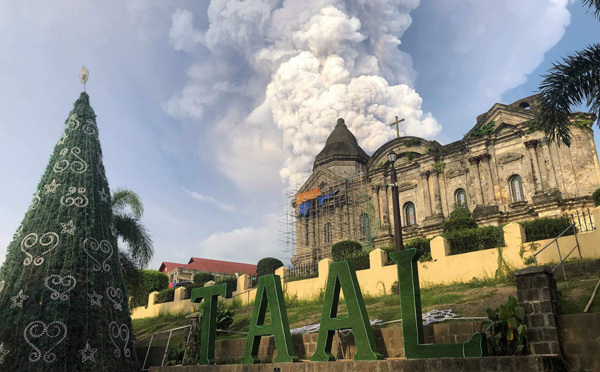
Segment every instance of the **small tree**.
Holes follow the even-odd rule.
[[[454,210],[450,213],[450,217],[448,220],[444,221],[443,228],[444,233],[447,233],[466,229],[470,229],[477,228],[477,224],[471,217],[471,213],[466,205],[457,203],[454,207]]]
[[[362,250],[362,245],[358,242],[350,240],[345,240],[334,244],[331,248],[331,253],[334,261],[343,261],[348,257]]]
[[[203,285],[209,281],[214,280],[215,280],[215,278],[213,274],[205,272],[199,272],[201,273],[195,274],[193,279],[194,283],[202,286]]]
[[[274,274],[275,270],[280,267],[284,266],[282,262],[275,258],[270,257],[266,257],[257,262],[257,278],[263,275]]]

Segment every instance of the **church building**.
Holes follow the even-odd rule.
[[[600,187],[600,167],[591,127],[596,118],[593,114],[573,113],[571,120],[572,145],[568,147],[547,140],[536,119],[536,96],[531,96],[508,105],[497,103],[487,112],[478,116],[476,125],[460,140],[446,145],[416,137],[399,137],[383,145],[370,156],[361,147],[342,119],[338,120],[323,149],[315,158],[312,174],[301,187],[292,203],[295,212],[296,250],[291,262],[295,265],[311,264],[330,256],[331,245],[343,240],[355,240],[370,248],[392,246],[394,228],[390,173],[393,166],[397,173],[402,229],[405,241],[419,237],[432,237],[442,233],[442,224],[457,204],[467,205],[479,226],[496,225],[542,217],[559,215],[593,207],[592,193]],[[393,150],[399,157],[390,165],[388,155]]]

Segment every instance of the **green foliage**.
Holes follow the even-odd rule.
[[[488,305],[485,309],[488,319],[483,322],[486,327],[486,331],[490,333],[488,336],[488,343],[491,347],[493,355],[523,355],[527,353],[527,327],[525,323],[525,312],[523,308],[519,306],[517,300],[511,295],[506,303],[495,309],[491,309]]]
[[[193,278],[194,283],[199,284],[202,286],[207,282],[209,281],[213,281],[215,280],[215,276],[213,274],[205,272],[201,272],[196,274],[195,274]]]
[[[345,260],[348,256],[358,252],[362,251],[362,246],[359,242],[348,240],[344,240],[346,241],[341,241],[332,245],[331,250],[332,257],[335,262]]]
[[[421,155],[421,154],[414,152],[405,152],[403,155],[405,162],[410,162],[414,160],[416,158]]]
[[[444,172],[445,164],[444,162],[438,161],[434,164],[434,167],[439,174],[440,172],[440,174]]]
[[[160,291],[156,297],[156,302],[157,304],[174,301],[174,296],[175,288],[168,288]]]
[[[451,218],[444,221],[443,225],[443,229],[444,233],[448,233],[468,229],[473,229],[477,228],[477,223],[471,218],[458,217],[456,218]]]
[[[369,252],[365,251],[357,251],[346,255],[344,259],[339,261],[345,260],[353,263],[356,271],[360,270],[369,269],[370,265]]]
[[[399,288],[398,281],[394,281],[394,283],[392,284],[390,289],[392,294],[397,295],[399,295]]]
[[[568,217],[550,218],[544,217],[546,218],[540,218],[529,221],[518,222],[525,228],[526,242],[529,242],[547,239],[554,239],[570,226],[571,222]],[[573,230],[571,229],[565,233],[564,236],[573,235]]]
[[[424,252],[424,254],[419,258],[419,262],[423,262],[432,261],[431,255],[430,238],[417,238],[409,241],[404,244],[405,249],[416,248]]]
[[[270,257],[266,257],[257,262],[257,277],[264,275],[274,274],[276,269],[283,266],[283,263],[279,260],[275,258]]]
[[[179,344],[181,345],[169,347],[166,358],[168,362],[167,362],[166,366],[174,366],[183,364],[183,362],[184,356],[186,352],[186,348],[183,344]]]
[[[460,230],[442,234],[443,237],[449,241],[451,248],[451,254],[457,254],[486,249],[501,247],[505,245],[503,228],[499,226],[488,226],[486,227]]]
[[[529,243],[529,248],[527,248],[525,244],[521,244],[519,252],[519,255],[526,266],[528,266],[536,262],[533,256],[533,255],[537,250],[539,248],[539,244],[534,242]],[[527,253],[531,254],[530,255],[526,257],[525,254]]]
[[[600,206],[600,189],[597,189],[593,194],[592,196],[595,206]]]
[[[526,126],[525,133],[527,134],[531,134],[537,131],[543,131],[543,127],[541,126],[540,121],[536,119],[532,119],[525,122],[524,125]]]
[[[489,135],[493,132],[495,126],[495,122],[494,121],[490,121],[484,125],[480,126],[472,131],[469,135],[469,139],[473,139]]]
[[[236,291],[237,289],[237,279],[235,276],[229,275],[227,276],[220,276],[216,278],[216,284],[226,283],[231,290],[232,291]]]
[[[408,138],[404,140],[404,145],[407,147],[413,147],[421,145],[421,139],[417,138]]]
[[[148,295],[152,292],[167,289],[169,284],[169,279],[167,275],[161,272],[153,270],[139,270],[139,287],[133,288],[131,293],[132,297],[132,307],[145,306],[148,304]]]
[[[449,214],[450,219],[463,218],[469,218],[471,217],[471,213],[467,206],[463,204],[455,203],[453,211]]]
[[[225,332],[220,332],[230,328],[234,321],[233,316],[234,318],[234,311],[230,309],[226,306],[224,301],[219,300],[217,307],[217,317],[216,315],[217,323],[217,334],[222,334]]]

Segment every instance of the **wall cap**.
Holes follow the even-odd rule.
[[[515,277],[516,276],[520,276],[537,274],[544,273],[547,275],[552,276],[554,275],[547,267],[543,266],[532,266],[514,272]]]

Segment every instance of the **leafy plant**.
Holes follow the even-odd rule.
[[[410,162],[416,158],[421,155],[421,154],[414,152],[405,152],[403,156],[405,160],[405,162]]]
[[[186,352],[186,347],[182,344],[181,344],[177,346],[170,347],[167,353],[168,366],[174,366],[183,364],[184,356]]]
[[[525,311],[518,303],[516,299],[511,295],[506,303],[495,309],[488,306],[485,309],[488,319],[482,323],[486,326],[485,330],[490,332],[487,338],[494,355],[523,355],[527,353],[527,327],[525,323]]]
[[[279,260],[275,258],[270,257],[266,257],[258,261],[257,266],[257,277],[264,275],[274,274],[275,270],[283,266],[283,263]]]
[[[529,242],[540,240],[555,238],[570,226],[571,222],[568,217],[552,218],[544,217],[528,221],[518,222],[524,227],[526,236],[526,241]],[[565,233],[565,236],[572,235],[574,231],[570,230]]]
[[[438,173],[442,173],[444,172],[445,164],[444,162],[438,161],[434,164],[434,167]]]
[[[132,307],[146,306],[148,302],[148,295],[152,292],[167,289],[169,284],[169,279],[167,275],[161,272],[153,270],[138,270],[139,278],[135,283],[131,283],[132,290],[128,291],[132,296]]]
[[[449,241],[451,248],[451,254],[457,254],[481,250],[505,246],[503,227],[497,226],[488,226],[474,229],[466,229],[443,233],[442,236]]]
[[[355,270],[360,270],[369,269],[370,267],[370,263],[369,252],[365,251],[357,251],[353,253],[348,255],[343,259],[350,262],[354,263]]]
[[[345,240],[334,244],[331,248],[331,252],[333,260],[337,262],[345,260],[349,256],[354,254],[354,253],[362,251],[362,245],[358,242],[350,240]]]
[[[412,147],[421,145],[421,139],[417,138],[407,138],[406,140],[405,138],[404,145],[407,147]]]
[[[198,284],[203,285],[207,282],[215,279],[214,275],[210,273],[205,272],[201,272],[196,274],[195,274],[193,278],[194,283]]]
[[[161,303],[170,302],[174,301],[174,296],[175,288],[168,288],[166,289],[160,290],[156,298],[156,302],[157,304]]]
[[[471,213],[467,206],[465,204],[459,203],[455,203],[454,206],[453,210],[450,214],[450,219],[461,218],[469,218],[471,217]]]
[[[489,135],[493,132],[495,125],[495,121],[491,121],[474,129],[468,136],[471,139],[477,138]]]
[[[592,197],[594,201],[595,206],[600,206],[600,189],[598,189],[593,193]]]

